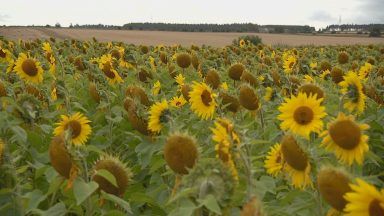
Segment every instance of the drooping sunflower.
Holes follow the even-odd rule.
[[[368,140],[368,136],[362,133],[363,131],[368,129],[370,125],[364,124],[360,124],[356,123],[353,115],[347,116],[343,113],[339,113],[337,119],[336,119],[328,125],[328,130],[323,132],[321,135],[323,138],[321,145],[325,147],[328,151],[333,151],[337,158],[342,162],[346,164],[351,165],[355,161],[361,165],[363,161],[365,153],[369,151]]]
[[[341,92],[341,93],[345,95],[345,99],[346,101],[344,104],[344,108],[345,108],[351,112],[355,111],[356,110],[358,114],[363,112],[365,108],[365,104],[366,96],[363,92],[363,86],[361,82],[360,78],[356,72],[350,71],[344,76],[344,80],[339,83],[339,86],[342,87]]]
[[[157,102],[151,106],[149,110],[149,114],[148,129],[153,132],[158,133],[160,132],[163,127],[163,124],[167,122],[169,117],[168,101],[164,100],[160,102]]]
[[[186,104],[187,102],[182,95],[178,96],[173,97],[171,101],[170,100],[170,105],[174,107],[179,108]]]
[[[191,108],[198,116],[205,120],[209,118],[212,118],[214,114],[216,105],[216,101],[215,100],[216,94],[214,94],[210,87],[203,83],[194,82],[192,86],[192,90],[189,93]]]
[[[294,133],[304,137],[308,139],[311,132],[319,133],[323,127],[323,123],[322,118],[326,116],[325,107],[320,105],[324,98],[317,99],[315,94],[309,96],[304,93],[299,92],[297,96],[292,95],[291,98],[285,98],[285,102],[278,108],[281,113],[277,118],[282,121],[281,125],[281,129],[290,131]]]
[[[111,84],[119,83],[123,82],[122,78],[114,68],[113,65],[113,59],[110,53],[107,55],[103,55],[99,60],[99,67],[107,78],[108,82]]]
[[[28,82],[41,83],[43,80],[43,70],[40,64],[36,59],[28,57],[26,54],[22,53],[21,52],[18,58],[15,63],[14,70],[20,77],[21,78]]]
[[[284,163],[284,160],[283,155],[281,151],[281,144],[278,143],[276,144],[270,148],[270,150],[264,162],[264,166],[268,174],[273,175],[271,176],[276,176],[282,171]]]
[[[384,189],[378,190],[372,185],[358,178],[356,180],[357,184],[350,184],[353,191],[345,194],[344,197],[348,203],[344,209],[345,213],[345,216],[380,216],[384,215]]]
[[[82,113],[78,112],[74,114],[69,116],[65,115],[61,115],[61,119],[62,119],[59,123],[55,123],[57,124],[57,126],[54,130],[54,135],[57,136],[62,135],[65,131],[69,130],[70,132],[70,142],[76,146],[80,146],[84,144],[88,139],[88,138],[92,131],[91,127],[89,124],[91,121],[85,116]]]
[[[297,188],[303,189],[309,186],[313,187],[313,184],[310,175],[311,167],[308,155],[301,148],[294,137],[290,135],[283,136],[281,143],[281,151],[284,159],[286,163],[284,165],[284,171],[287,172],[290,177],[292,185]]]

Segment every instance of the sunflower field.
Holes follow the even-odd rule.
[[[176,216],[221,215],[261,216],[270,215],[319,215],[384,216],[384,45],[316,46],[290,47],[255,44],[243,39],[236,44],[220,48],[205,46],[140,46],[115,42],[60,40],[51,38],[46,40],[16,41],[0,40],[0,215],[38,215],[47,216],[70,215],[168,215]]]

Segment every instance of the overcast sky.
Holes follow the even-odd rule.
[[[112,0],[0,0],[0,25],[43,25],[47,24],[54,25],[57,21],[63,26],[67,26],[71,23],[76,24],[103,24],[120,25],[131,22],[159,22],[182,23],[239,23],[248,22],[260,24],[288,24],[309,25],[317,28],[332,24],[338,24],[340,16],[342,23],[384,23],[384,0]]]

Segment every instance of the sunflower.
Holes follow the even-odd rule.
[[[328,151],[333,151],[338,159],[342,162],[351,165],[355,161],[361,165],[363,161],[365,153],[369,150],[368,141],[368,136],[363,134],[363,131],[368,129],[370,125],[364,124],[357,124],[354,119],[353,115],[347,116],[343,113],[339,113],[337,119],[328,125],[328,130],[323,132],[321,135],[323,138],[321,145],[325,147]]]
[[[149,114],[148,129],[153,132],[158,133],[160,132],[163,127],[163,124],[167,122],[169,117],[168,101],[164,100],[161,102],[157,102],[151,106],[149,110]]]
[[[54,135],[57,136],[61,135],[70,128],[71,137],[70,140],[74,145],[78,146],[82,145],[87,141],[89,136],[92,131],[90,124],[89,126],[90,120],[89,121],[88,118],[81,113],[78,112],[74,114],[69,116],[63,115],[61,115],[61,122],[57,123],[56,122],[57,126],[54,130]]]
[[[108,82],[111,84],[119,83],[123,82],[122,78],[120,76],[117,72],[113,67],[113,62],[114,58],[112,58],[111,54],[107,54],[109,55],[103,55],[99,60],[99,67],[107,78]]]
[[[384,188],[379,191],[372,185],[358,178],[356,180],[357,184],[350,184],[353,191],[348,193],[343,196],[349,202],[344,209],[345,213],[345,216],[380,216],[384,215]]]
[[[8,63],[7,70],[6,68],[6,73],[10,73],[10,72],[14,71],[15,63],[16,62],[12,59],[10,59]]]
[[[285,102],[278,108],[281,113],[278,117],[279,120],[282,120],[281,127],[284,130],[288,130],[294,133],[309,139],[309,134],[312,132],[319,133],[323,127],[323,123],[321,119],[327,115],[325,112],[325,107],[320,105],[324,98],[316,99],[317,95],[311,95],[309,96],[304,93],[299,92],[298,96],[292,95],[290,99],[285,97]]]
[[[152,93],[152,94],[156,96],[157,95],[160,93],[161,88],[161,84],[159,80],[157,81],[153,84]]]
[[[185,82],[183,81],[185,81],[185,77],[181,74],[178,74],[175,78],[175,80],[179,87],[179,91],[180,90],[182,86],[183,86]]]
[[[284,72],[288,74],[292,73],[293,69],[297,62],[297,60],[295,56],[293,55],[289,55],[284,61],[284,66],[283,64]]]
[[[282,171],[284,163],[284,159],[281,150],[281,144],[278,143],[276,144],[270,148],[270,150],[264,162],[264,166],[267,171],[267,173],[273,176],[276,176]]]
[[[264,97],[264,100],[267,101],[271,101],[273,98],[275,94],[274,90],[270,87],[266,87],[265,91],[266,90]]]
[[[186,104],[187,102],[182,95],[178,96],[173,97],[171,101],[170,100],[170,105],[174,107],[179,108]]]
[[[224,83],[221,83],[220,88],[224,91],[228,91],[229,88],[227,83],[226,82],[222,82]]]
[[[285,159],[284,170],[290,176],[291,180],[293,186],[297,188],[303,189],[308,186],[312,186],[311,176],[310,178],[311,167],[308,156],[301,148],[293,136],[287,135],[283,137],[281,143],[281,147],[282,157]]]
[[[364,66],[360,67],[359,71],[358,74],[359,72],[359,76],[362,80],[363,79],[367,78],[368,74],[372,71],[373,66],[370,63],[366,62]]]
[[[33,58],[27,57],[27,55],[21,52],[16,62],[14,67],[14,71],[23,79],[28,82],[41,83],[43,80],[43,70],[41,66],[40,67],[40,62]]]
[[[239,45],[241,48],[245,47],[246,43],[244,39],[242,39],[239,41]]]
[[[192,90],[189,93],[191,108],[198,116],[205,120],[213,117],[215,111],[216,103],[215,99],[216,95],[212,92],[211,88],[204,83],[200,83],[194,82],[192,86]]]
[[[238,180],[238,174],[233,158],[233,146],[237,146],[240,144],[240,140],[237,134],[234,130],[233,124],[228,120],[223,118],[219,118],[215,123],[215,128],[210,128],[213,134],[212,139],[216,143],[215,148],[216,152],[216,156],[226,164],[229,168],[235,180]]]
[[[0,63],[8,62],[12,59],[11,55],[12,56],[10,51],[6,49],[0,47]]]
[[[344,94],[346,100],[347,100],[344,104],[344,108],[345,108],[351,112],[355,110],[359,113],[363,112],[365,108],[365,104],[366,96],[363,92],[363,86],[361,82],[360,78],[356,72],[350,71],[344,77],[343,75],[344,80],[339,83],[339,86],[342,87],[341,92],[343,94]]]

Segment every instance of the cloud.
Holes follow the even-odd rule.
[[[337,20],[337,18],[328,13],[324,11],[315,11],[309,18],[309,20],[319,22],[336,22]]]
[[[0,22],[2,22],[6,21],[11,17],[9,15],[5,14],[0,14]]]
[[[384,1],[382,0],[359,0],[360,3],[356,9],[357,13],[357,15],[355,21],[359,23],[384,23]]]

